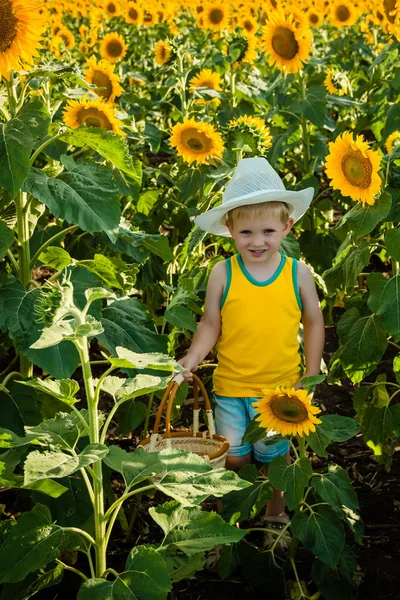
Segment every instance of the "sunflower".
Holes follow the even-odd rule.
[[[196,91],[199,88],[209,88],[217,91],[221,91],[221,78],[220,73],[214,72],[210,69],[202,69],[199,73],[190,80],[189,85],[189,90],[192,92]]]
[[[245,63],[254,63],[257,57],[257,40],[255,36],[244,36],[233,38],[229,43],[222,51],[223,55],[227,55],[231,53],[231,51],[238,49],[240,53],[236,61],[232,66],[236,67],[240,64]]]
[[[145,85],[145,81],[143,79],[136,77],[133,76],[129,77],[129,85],[132,86],[139,86],[141,87]]]
[[[73,34],[67,27],[63,26],[58,32],[56,37],[61,39],[62,42],[67,50],[71,50],[75,45],[75,38]]]
[[[239,19],[237,24],[241,27],[243,31],[243,35],[254,35],[257,33],[258,29],[258,25],[257,20],[253,17],[249,15],[250,16],[245,16]]]
[[[358,14],[353,4],[346,0],[337,0],[331,5],[328,16],[331,24],[336,27],[352,26],[357,22]]]
[[[270,55],[268,61],[271,66],[276,66],[279,70],[289,73],[296,73],[303,67],[303,63],[308,59],[310,53],[312,37],[307,29],[298,29],[295,24],[292,16],[285,16],[280,12],[275,14],[271,14],[267,23],[262,29],[263,33],[262,40],[262,48],[266,53]]]
[[[118,33],[115,32],[106,34],[102,39],[100,43],[100,54],[102,58],[107,60],[112,63],[119,62],[126,54],[127,50],[127,46],[125,42],[123,37]]]
[[[81,126],[96,127],[107,130],[111,130],[122,136],[126,134],[119,128],[124,124],[115,117],[115,111],[112,105],[99,98],[90,101],[86,96],[79,100],[70,100],[63,114],[65,124],[75,129]]]
[[[322,26],[324,20],[324,16],[323,12],[314,8],[307,9],[306,18],[309,26],[313,28],[317,28]]]
[[[162,65],[166,64],[170,61],[172,53],[172,47],[166,42],[160,40],[154,45],[155,61],[158,65]]]
[[[266,431],[274,430],[282,435],[298,435],[302,437],[316,430],[315,425],[321,423],[321,420],[314,415],[321,413],[321,409],[311,405],[311,398],[306,390],[291,388],[277,387],[276,390],[270,389],[263,389],[264,398],[252,404],[260,414],[256,419]]]
[[[131,1],[126,5],[125,19],[127,23],[132,23],[140,26],[143,22],[143,17],[144,15],[142,7],[138,3]]]
[[[229,24],[230,12],[228,8],[228,4],[220,2],[206,2],[208,3],[204,6],[204,10],[201,14],[204,23],[204,27],[216,31],[221,31],[227,28]]]
[[[394,149],[400,145],[400,131],[395,130],[397,131],[395,131],[389,135],[385,143],[385,146],[388,154],[392,153]]]
[[[397,12],[399,8],[397,5],[397,0],[383,0],[383,9],[385,13],[385,15],[387,19],[390,24],[394,24],[395,22]]]
[[[24,65],[31,64],[33,57],[38,56],[38,50],[40,46],[41,34],[45,31],[47,23],[46,13],[40,13],[39,8],[41,5],[35,0],[0,0],[0,78],[3,74],[7,79],[12,70],[18,71],[24,63]]]
[[[229,145],[242,148],[246,146],[249,147],[254,155],[265,154],[266,150],[272,145],[272,137],[270,134],[270,128],[266,126],[265,122],[259,117],[249,115],[245,115],[230,121],[228,126],[230,131],[233,135],[233,138],[229,139]]]
[[[380,166],[381,159],[378,153],[370,149],[367,142],[364,141],[363,136],[358,136],[354,142],[352,132],[345,132],[336,138],[335,142],[329,142],[329,153],[325,164],[327,176],[332,180],[330,184],[334,189],[338,189],[345,196],[350,196],[353,200],[362,202],[362,204],[374,204],[374,197],[380,190],[381,184],[381,180],[378,173]]]
[[[121,9],[120,4],[121,3],[116,0],[105,0],[103,6],[104,11],[107,16],[109,17],[113,17],[118,16],[121,14]]]
[[[147,5],[144,9],[143,16],[142,25],[150,27],[151,26],[153,26],[158,23],[158,19],[159,17],[156,8],[151,7]]]
[[[172,128],[171,132],[172,134],[169,142],[171,146],[176,148],[178,155],[182,157],[186,162],[191,163],[195,161],[199,164],[204,163],[208,163],[209,158],[221,158],[224,148],[221,134],[215,130],[211,124],[203,122],[197,122],[192,116],[191,120],[185,117],[183,123],[179,123]]]
[[[324,81],[324,85],[326,89],[330,94],[335,95],[342,96],[349,93],[349,82],[346,74],[342,72],[328,68],[327,67],[326,73],[326,77]]]
[[[93,55],[87,62],[88,69],[85,74],[86,81],[102,89],[95,90],[96,94],[108,102],[114,102],[115,98],[119,96],[123,93],[123,88],[119,85],[120,80],[119,76],[114,73],[115,66],[114,66],[104,59],[98,61]]]

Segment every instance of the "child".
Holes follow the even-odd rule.
[[[203,315],[186,356],[178,362],[187,369],[184,376],[188,379],[217,342],[218,364],[214,374],[216,432],[227,438],[230,445],[226,467],[237,471],[251,461],[251,445],[241,443],[247,425],[257,413],[252,403],[263,396],[262,388],[274,389],[278,386],[301,388],[299,345],[297,338],[301,319],[303,324],[306,370],[303,376],[319,375],[324,341],[324,323],[312,274],[305,264],[279,253],[281,242],[309,207],[313,194],[313,188],[297,191],[286,190],[279,176],[266,159],[259,157],[241,160],[223,195],[222,204],[197,217],[195,221],[198,226],[211,233],[233,237],[239,254],[214,265],[209,279]],[[288,521],[282,492],[274,490],[272,498],[267,504],[264,522],[268,528],[278,530],[283,528]],[[289,462],[289,441],[282,440],[268,446],[262,441],[253,445],[254,457],[266,465],[277,456],[286,456]]]

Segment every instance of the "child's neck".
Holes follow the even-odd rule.
[[[247,260],[242,254],[240,254],[241,258],[246,269],[254,279],[261,282],[266,281],[274,275],[280,264],[282,258],[281,253],[277,251],[266,260],[262,262],[252,261]]]

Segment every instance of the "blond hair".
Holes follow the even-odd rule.
[[[272,201],[270,202],[266,202],[240,206],[233,209],[226,213],[222,219],[222,223],[232,227],[235,219],[240,219],[244,217],[275,217],[279,218],[282,224],[286,224],[290,217],[290,210],[287,203],[279,201]]]

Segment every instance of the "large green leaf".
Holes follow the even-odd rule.
[[[46,349],[58,345],[60,342],[70,340],[75,340],[86,337],[90,338],[101,334],[103,331],[102,324],[90,315],[86,315],[85,323],[80,324],[76,319],[58,321],[43,329],[39,338],[29,347],[33,349]]]
[[[41,392],[43,392],[56,398],[62,402],[69,405],[79,402],[75,397],[80,388],[78,383],[74,380],[69,379],[57,380],[45,379],[47,380],[36,379],[21,381],[21,384],[35,389]]]
[[[63,529],[59,526],[52,523],[50,512],[47,507],[38,504],[31,511],[23,513],[19,518],[16,525],[11,530],[0,550],[0,583],[14,583],[22,581],[27,575],[44,567],[56,558],[60,554],[63,537]]]
[[[128,488],[156,474],[165,473],[172,471],[184,471],[186,476],[189,474],[194,475],[208,472],[212,469],[207,462],[195,454],[186,452],[181,450],[163,450],[160,452],[146,452],[143,448],[138,448],[129,453],[116,446],[110,446],[109,452],[104,461],[110,468],[122,474],[124,478],[125,484]]]
[[[340,359],[346,373],[353,383],[359,383],[365,377],[374,370],[381,359],[388,343],[386,334],[379,320],[374,314],[360,319],[352,326],[347,336],[345,345],[340,352]]]
[[[305,98],[300,98],[289,108],[295,113],[299,113],[303,115],[315,125],[318,127],[323,127],[325,122],[326,110],[326,91],[323,86],[314,85],[307,88]]]
[[[372,310],[374,310],[388,333],[394,337],[396,341],[400,339],[400,275],[397,275],[388,280],[382,274],[371,274],[368,281],[368,285],[371,292],[368,304]]]
[[[84,426],[80,418],[74,413],[58,413],[54,419],[45,420],[37,426],[30,427],[26,427],[26,431],[27,435],[31,435],[44,444],[51,444],[59,449],[70,450],[74,449],[80,437],[87,431]]]
[[[47,130],[49,119],[47,112],[43,104],[40,101],[36,100],[23,107],[15,117],[4,124],[0,124],[0,185],[6,189],[12,198],[14,198],[28,175],[30,166],[30,156],[36,139],[43,136]]]
[[[109,287],[113,288],[130,290],[136,281],[136,275],[139,270],[137,264],[128,265],[119,257],[110,258],[100,254],[95,254],[93,259],[82,260],[77,263],[78,266],[82,266],[93,273]]]
[[[56,566],[47,571],[41,571],[38,573],[32,574],[25,578],[23,582],[17,583],[12,583],[3,585],[2,592],[0,596],[0,600],[27,600],[38,593],[39,591],[58,584],[62,579],[64,570],[64,566],[61,564],[57,564]]]
[[[14,343],[16,350],[22,353],[35,364],[57,378],[69,377],[75,370],[79,362],[78,352],[71,342],[63,342],[53,349],[35,350],[29,347],[41,336],[41,328],[37,321],[37,317],[35,313],[35,306],[40,294],[40,289],[36,288],[32,290],[26,291],[19,280],[11,276],[4,278],[0,284],[0,328],[4,329],[8,328],[9,334]]]
[[[240,541],[246,534],[246,530],[241,530],[225,522],[220,516],[213,512],[204,512],[197,506],[187,508],[174,500],[158,506],[149,508],[149,513],[156,522],[163,530],[165,538],[159,550],[160,554],[170,546],[183,552],[188,556],[192,556],[200,552],[209,550],[217,544],[227,544]]]
[[[68,223],[78,224],[82,230],[92,233],[100,231],[104,231],[114,242],[117,238],[114,230],[118,225],[120,218],[120,207],[117,197],[118,191],[111,172],[108,168],[86,161],[75,163],[72,169],[63,172],[55,178],[47,176],[44,171],[32,168],[24,185],[24,189],[48,207],[51,212],[57,217],[63,219]]]
[[[105,331],[98,338],[99,343],[105,347],[108,351],[115,355],[117,346],[121,346],[126,348],[135,352],[154,352],[167,353],[167,348],[168,340],[167,336],[156,333],[155,326],[144,305],[136,297],[123,300],[118,300],[103,309],[101,322]]]
[[[144,353],[140,354],[131,351],[119,346],[115,348],[118,358],[110,358],[110,361],[113,366],[128,369],[152,369],[173,372],[176,370],[180,370],[180,365],[173,359],[167,355],[159,353]]]
[[[285,492],[285,502],[290,510],[297,508],[303,497],[304,490],[308,483],[312,474],[312,467],[310,461],[305,457],[297,459],[289,465],[285,457],[279,456],[270,463],[268,470],[268,477],[270,482],[273,487],[281,491]]]
[[[220,468],[204,473],[191,473],[177,470],[171,471],[164,476],[159,482],[155,482],[155,487],[167,495],[177,500],[186,506],[191,506],[199,504],[211,495],[220,497],[234,490],[240,490],[251,486],[251,484],[241,479],[233,472]]]
[[[386,232],[385,237],[385,243],[388,251],[393,260],[400,261],[400,228],[393,228]]]
[[[151,393],[166,387],[171,377],[161,377],[144,374],[137,374],[133,379],[122,380],[119,388],[115,392],[115,398],[118,400],[127,400],[136,398],[136,397]]]
[[[356,239],[359,238],[371,232],[388,214],[391,206],[391,195],[385,192],[382,192],[374,204],[365,206],[361,203],[357,203],[350,211],[343,216],[342,223],[347,222]]]
[[[317,585],[326,600],[355,600],[358,598],[357,587],[354,576],[357,562],[351,546],[345,545],[341,554],[338,564],[334,569],[330,568],[321,561],[314,561],[312,568],[312,579]]]
[[[6,222],[0,219],[0,260],[2,260],[6,254],[7,249],[12,245],[14,239],[14,235],[12,230],[8,227]]]
[[[394,448],[398,443],[400,435],[400,404],[390,404],[386,406],[379,407],[370,402],[363,412],[361,418],[361,427],[364,438],[368,446],[373,450],[376,457],[379,461],[385,463],[388,469],[391,461],[391,454]]]
[[[40,496],[40,503],[45,504],[50,510],[52,517],[57,524],[66,527],[78,527],[87,531],[91,534],[94,534],[93,512],[93,505],[90,499],[86,485],[81,474],[77,472],[72,476],[59,479],[51,483],[61,483],[65,491],[61,501],[48,496]],[[39,498],[38,494],[34,493],[33,496],[36,503]]]
[[[63,269],[73,263],[73,260],[67,251],[62,248],[55,246],[49,246],[40,254],[38,258],[42,263],[55,269],[58,271]]]
[[[26,459],[24,471],[25,475],[25,486],[35,481],[47,478],[59,478],[67,476],[82,468],[90,465],[100,460],[104,459],[108,452],[108,448],[102,444],[89,444],[79,455],[73,456],[60,452],[56,452],[44,451],[46,452],[35,451],[31,452]]]
[[[350,479],[346,471],[338,465],[330,465],[328,468],[328,473],[317,474],[312,479],[311,485],[320,496],[325,501],[330,505],[339,507],[344,505],[354,510],[358,509],[359,505],[357,497],[352,487]]]
[[[316,510],[305,511],[295,515],[291,522],[291,526],[294,536],[300,539],[304,546],[313,552],[313,554],[330,567],[335,567],[340,559],[340,555],[344,545],[345,537],[343,527],[333,509],[327,506],[323,505],[317,507]]]
[[[3,428],[12,430],[14,432],[19,435],[24,435],[24,422],[18,406],[11,395],[0,389],[0,421]]]
[[[326,431],[329,431],[328,435],[333,442],[343,442],[355,436],[360,431],[360,427],[356,420],[350,417],[343,416],[341,415],[332,414],[321,416],[321,420]],[[331,432],[329,428],[329,427],[331,427]]]
[[[335,260],[334,266],[326,271],[323,275],[329,293],[333,293],[342,290],[352,290],[362,269],[369,264],[370,252],[368,242],[363,242],[356,246],[349,246],[339,253]]]
[[[233,525],[238,521],[242,521],[250,518],[254,518],[265,506],[267,501],[271,499],[272,495],[272,488],[268,481],[264,478],[259,478],[259,473],[254,465],[248,465],[239,471],[239,476],[243,479],[251,483],[251,487],[236,491],[231,492],[224,496],[222,503],[222,510],[221,515],[224,520],[228,521]]]
[[[316,425],[316,431],[309,434],[306,439],[312,450],[319,456],[326,458],[328,458],[328,453],[326,452],[326,448],[332,440],[333,430],[332,425],[324,420],[324,417],[321,418],[322,423]]]
[[[143,402],[132,400],[128,400],[120,406],[116,413],[116,420],[118,424],[118,435],[126,435],[131,433],[145,420],[147,413],[147,407]]]
[[[60,138],[65,142],[80,147],[88,146],[112,163],[123,172],[127,174],[140,186],[142,179],[142,166],[139,160],[131,156],[126,142],[121,136],[110,131],[99,128],[80,127],[76,129],[70,129]]]

